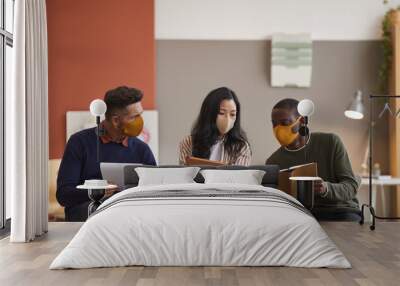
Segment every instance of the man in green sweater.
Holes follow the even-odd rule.
[[[305,120],[300,115],[297,110],[298,101],[294,99],[285,99],[278,102],[273,108],[271,116],[275,136],[282,146],[276,151],[266,160],[266,164],[278,164],[282,170],[294,166],[313,162],[317,162],[318,176],[324,181],[316,181],[314,185],[315,198],[314,207],[312,211],[316,218],[322,220],[360,220],[359,211],[359,206],[356,194],[359,187],[360,181],[353,173],[346,149],[338,136],[330,133],[312,133],[307,136],[300,136],[299,132],[300,124]]]

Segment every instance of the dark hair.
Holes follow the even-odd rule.
[[[291,111],[295,111],[296,116],[300,116],[300,114],[298,112],[297,107],[299,103],[299,101],[295,99],[290,98],[286,98],[286,99],[281,100],[277,103],[275,105],[273,108],[274,109],[285,109]]]
[[[114,89],[107,91],[104,97],[104,100],[107,106],[107,110],[105,115],[108,120],[112,115],[114,115],[116,111],[125,109],[126,107],[130,105],[138,102],[142,100],[143,95],[142,91],[138,89],[125,86],[121,86]]]
[[[236,107],[236,119],[233,127],[226,135],[224,146],[225,150],[230,154],[239,153],[246,144],[248,144],[245,132],[241,129],[240,122],[241,108],[237,97],[233,91],[226,87],[222,87],[211,91],[203,101],[200,112],[191,132],[193,148],[192,149],[192,155],[196,157],[204,158],[208,159],[210,155],[210,149],[216,142],[219,136],[220,135],[216,124],[216,120],[220,110],[220,105],[223,100],[234,100]]]

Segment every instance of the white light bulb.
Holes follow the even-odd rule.
[[[304,99],[300,101],[297,107],[297,109],[300,115],[303,116],[311,116],[314,112],[314,103],[310,100],[308,99]]]
[[[104,115],[107,109],[106,103],[103,100],[99,99],[94,99],[90,104],[90,111],[93,116],[100,116]]]
[[[358,120],[363,119],[364,115],[360,112],[355,111],[351,110],[346,110],[344,113],[346,117],[351,118],[349,119],[354,119]]]

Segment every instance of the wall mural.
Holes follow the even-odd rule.
[[[312,43],[310,34],[276,34],[272,36],[271,63],[271,87],[310,87],[311,83],[312,65]]]

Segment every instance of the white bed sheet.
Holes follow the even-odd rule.
[[[114,203],[123,197],[128,197],[136,192],[178,190],[203,191],[209,189],[215,189],[223,191],[260,190],[279,195],[298,203],[294,198],[278,190],[261,186],[230,184],[181,184],[173,185],[136,187],[124,191],[110,198],[99,207],[100,212],[89,218],[72,240],[50,265],[50,269],[106,267],[135,265],[156,266],[277,266],[351,268],[350,263],[327,235],[316,220],[311,216],[290,205],[261,199],[249,198],[185,198],[129,200]]]

